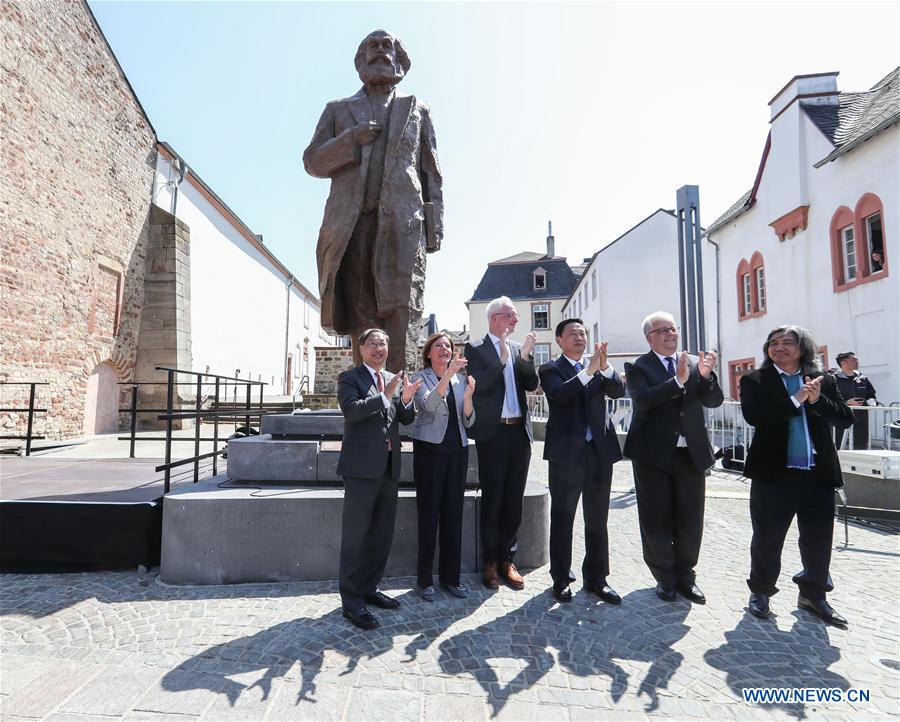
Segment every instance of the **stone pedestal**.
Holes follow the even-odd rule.
[[[343,488],[261,486],[238,485],[221,475],[169,493],[164,500],[160,580],[167,584],[183,585],[329,580],[338,579]],[[543,485],[529,484],[525,494],[516,563],[522,569],[538,568],[549,561],[549,495]],[[417,540],[417,516],[414,491],[403,488],[399,495],[393,545],[385,576],[413,576],[416,572]],[[462,534],[462,572],[479,572],[482,564],[477,521],[480,517],[480,493],[469,490],[465,495]]]

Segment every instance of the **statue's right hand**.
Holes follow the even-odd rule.
[[[358,124],[352,129],[351,134],[352,140],[359,145],[365,145],[373,142],[382,131],[382,127],[375,121],[369,120]]]

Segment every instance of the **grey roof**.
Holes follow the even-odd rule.
[[[550,257],[537,253],[525,252],[511,257],[492,262],[488,266],[469,302],[489,301],[504,295],[514,300],[567,297],[577,282],[577,277],[568,264],[565,258],[557,256]],[[540,267],[546,271],[546,289],[539,291],[534,289],[533,271]]]
[[[752,204],[752,188],[742,195],[741,198],[730,207],[718,218],[712,223],[707,232],[707,235],[711,233],[727,223],[734,218],[749,208]]]
[[[818,168],[853,149],[879,132],[900,120],[900,65],[869,90],[864,92],[840,93],[838,97],[838,105],[820,106],[801,104],[801,106],[813,122],[835,147],[834,151],[814,165]]]

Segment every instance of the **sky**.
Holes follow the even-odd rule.
[[[88,2],[159,137],[170,144],[306,287],[317,293],[315,247],[330,181],[308,177],[300,159],[327,101],[350,96],[361,87],[352,61],[359,42],[373,29],[384,28],[401,39],[413,63],[400,88],[431,106],[444,181],[445,235],[441,252],[429,256],[424,313],[435,313],[440,327],[457,330],[469,322],[465,301],[470,298],[488,262],[524,251],[546,251],[547,222],[552,220],[557,252],[576,265],[659,208],[674,208],[677,188],[688,184],[700,186],[700,221],[707,226],[752,186],[768,130],[768,102],[794,75],[837,71],[840,91],[865,91],[900,64],[900,2],[504,2],[500,3],[276,2]]]

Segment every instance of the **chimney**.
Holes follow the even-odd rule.
[[[546,240],[547,246],[547,257],[551,257],[551,258],[555,256],[555,241],[554,237],[552,233],[552,221],[548,221],[548,235]]]
[[[770,124],[796,101],[801,101],[807,105],[838,105],[837,71],[824,73],[794,76],[769,102],[771,111]]]
[[[832,106],[836,112],[839,99],[837,84],[837,71],[815,74],[794,76],[769,102],[771,113],[769,139],[766,143],[779,151],[767,154],[765,172],[770,181],[777,184],[777,191],[773,191],[770,201],[766,204],[769,217],[765,220],[774,228],[780,228],[783,222],[788,222],[796,216],[805,220],[790,232],[800,232],[806,228],[805,217],[810,204],[809,185],[810,159],[806,158],[808,128],[815,128],[808,121],[803,107],[813,106]]]

